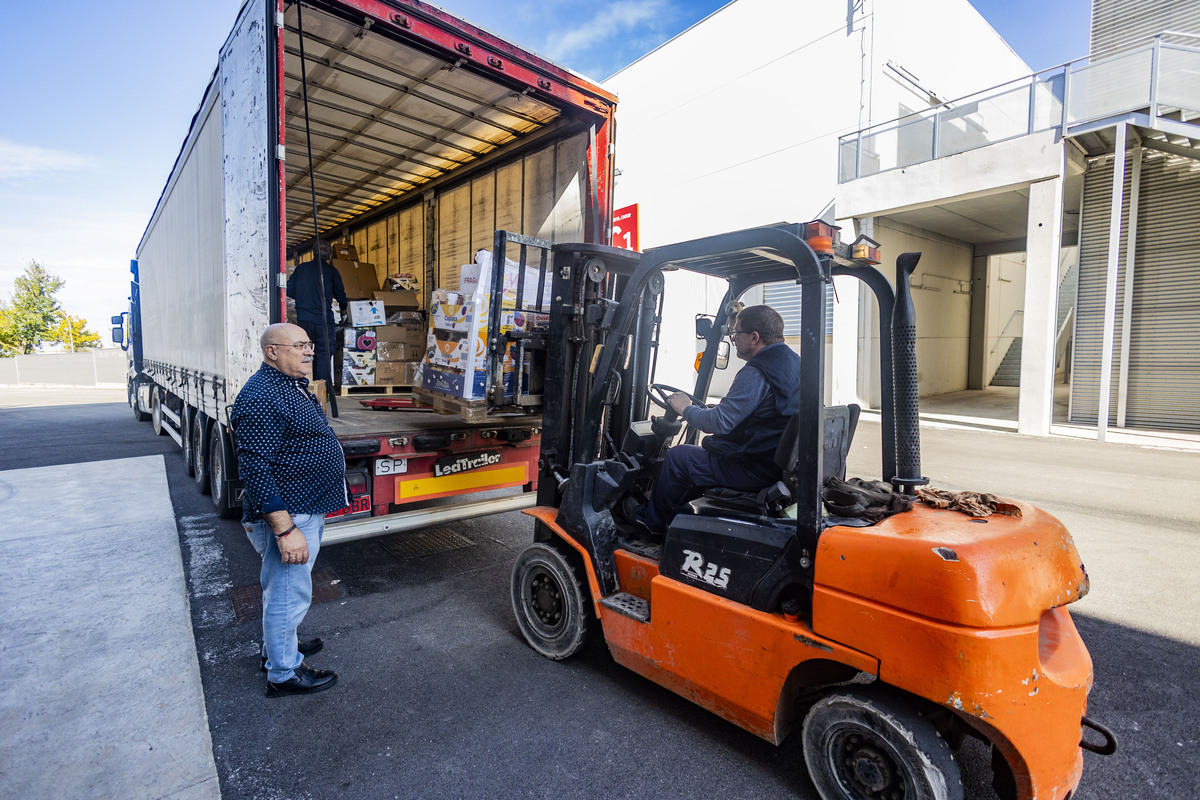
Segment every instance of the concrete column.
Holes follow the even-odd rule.
[[[1059,258],[1061,249],[1061,225],[1063,201],[1063,181],[1062,176],[1030,184],[1028,209],[1026,266],[1018,420],[1018,433],[1044,436],[1049,435],[1053,413],[1054,363]]]
[[[974,256],[972,261],[968,361],[967,390],[981,390],[986,388],[988,379],[987,371],[988,351],[988,305],[989,277],[988,272],[989,256]]]

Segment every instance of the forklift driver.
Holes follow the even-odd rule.
[[[714,408],[695,407],[685,393],[674,393],[667,398],[669,405],[687,424],[710,435],[699,445],[676,445],[667,452],[641,523],[653,534],[663,534],[678,507],[713,487],[724,487],[740,491],[759,491],[780,479],[779,469],[774,462],[774,453],[790,417],[798,411],[800,370],[800,357],[783,342],[783,317],[766,305],[747,307],[739,314],[729,335],[739,357],[747,362],[734,379],[726,396]]]

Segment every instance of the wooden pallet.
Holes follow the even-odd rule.
[[[401,394],[407,394],[412,391],[412,387],[407,385],[354,385],[352,386],[344,385],[339,388],[339,397],[345,397],[353,395],[376,394],[386,395]]]
[[[439,392],[428,391],[420,387],[412,387],[412,397],[430,406],[440,414],[460,415],[464,422],[482,422],[488,418],[488,410],[486,400],[481,399],[473,400],[453,397]]]
[[[507,407],[501,409],[489,408],[486,400],[480,399],[469,400],[423,389],[422,387],[414,386],[411,391],[414,399],[429,406],[438,413],[458,415],[466,423],[477,423],[498,420],[510,420],[515,418],[534,417],[540,415],[540,408],[522,409]]]

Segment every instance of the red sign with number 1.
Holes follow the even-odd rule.
[[[637,203],[614,211],[612,242],[613,246],[636,251],[640,249],[638,238],[638,208]]]

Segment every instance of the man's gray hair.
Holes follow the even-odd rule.
[[[783,341],[784,321],[778,313],[767,305],[758,305],[744,308],[737,318],[737,324],[740,330],[747,332],[757,332],[762,342],[767,345]]]

